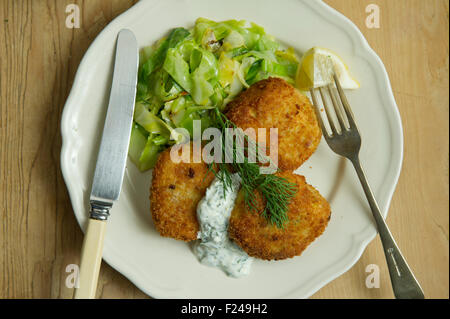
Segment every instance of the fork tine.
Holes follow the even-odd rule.
[[[342,88],[338,79],[335,73],[334,72],[333,76],[342,104],[344,108],[345,113],[346,113],[350,128],[356,127],[356,125],[353,114],[347,99]]]
[[[335,93],[332,89],[331,85],[329,85],[327,86],[332,102],[337,118],[341,128],[341,131],[343,131],[347,129],[347,125],[345,123],[343,115],[341,111],[341,109],[337,99]]]
[[[318,105],[314,90],[315,89],[310,89],[310,93],[312,98],[315,112],[322,131],[326,138],[329,135],[324,125],[320,112],[319,105]]]
[[[323,92],[322,87],[319,87],[319,91],[324,105],[325,112],[327,116],[328,121],[333,135],[337,134],[337,130],[334,123],[333,119],[331,116],[328,103]]]

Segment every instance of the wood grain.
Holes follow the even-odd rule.
[[[59,160],[61,143],[60,130],[61,113],[80,60],[94,38],[112,19],[131,6],[136,0],[81,0],[77,1],[57,0],[2,0],[0,4],[0,179],[0,298],[71,298],[74,291],[65,286],[67,264],[78,264],[82,240],[82,234],[74,216],[60,170]],[[403,121],[405,140],[405,158],[399,184],[388,217],[388,223],[402,250],[429,298],[449,298],[449,246],[448,241],[449,211],[449,81],[448,0],[327,0],[325,1],[351,19],[359,28],[386,65]],[[380,241],[377,237],[368,247],[362,257],[352,269],[317,292],[312,298],[393,298]],[[103,262],[97,294],[98,298],[147,298],[144,294],[115,270]],[[82,20],[80,29],[68,29],[65,25],[66,16],[65,9],[70,2],[80,5]],[[366,268],[368,264],[378,264],[381,270],[381,285],[379,289],[365,288]],[[367,14],[364,9],[372,2],[380,6],[381,24],[379,29],[368,29],[365,24]]]

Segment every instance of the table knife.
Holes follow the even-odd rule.
[[[79,278],[75,292],[75,299],[90,299],[95,298],[98,277],[102,258],[103,244],[106,228],[106,224],[113,204],[119,198],[126,166],[127,156],[133,120],[136,92],[139,54],[136,38],[130,30],[124,29],[119,32],[117,39],[113,77],[108,107],[93,180],[90,198],[90,214],[82,248]]]

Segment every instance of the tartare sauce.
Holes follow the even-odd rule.
[[[229,276],[234,277],[241,277],[249,274],[251,265],[253,258],[249,257],[242,249],[229,239],[228,234],[228,227],[230,215],[236,199],[240,184],[240,177],[235,173],[232,177],[232,187],[227,189],[224,197],[224,191],[222,183],[219,179],[215,179],[207,190],[205,196],[199,203],[197,207],[197,216],[200,226],[200,230],[198,234],[200,241],[195,244],[193,250],[200,262],[206,265],[219,268]]]

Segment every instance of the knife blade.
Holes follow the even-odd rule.
[[[91,204],[91,218],[103,220],[107,219],[109,215],[108,209],[119,197],[122,185],[125,170],[132,124],[136,94],[137,77],[138,69],[138,47],[136,39],[134,35],[130,30],[124,29],[119,32],[117,40],[114,69],[108,108],[95,170],[90,198]]]

